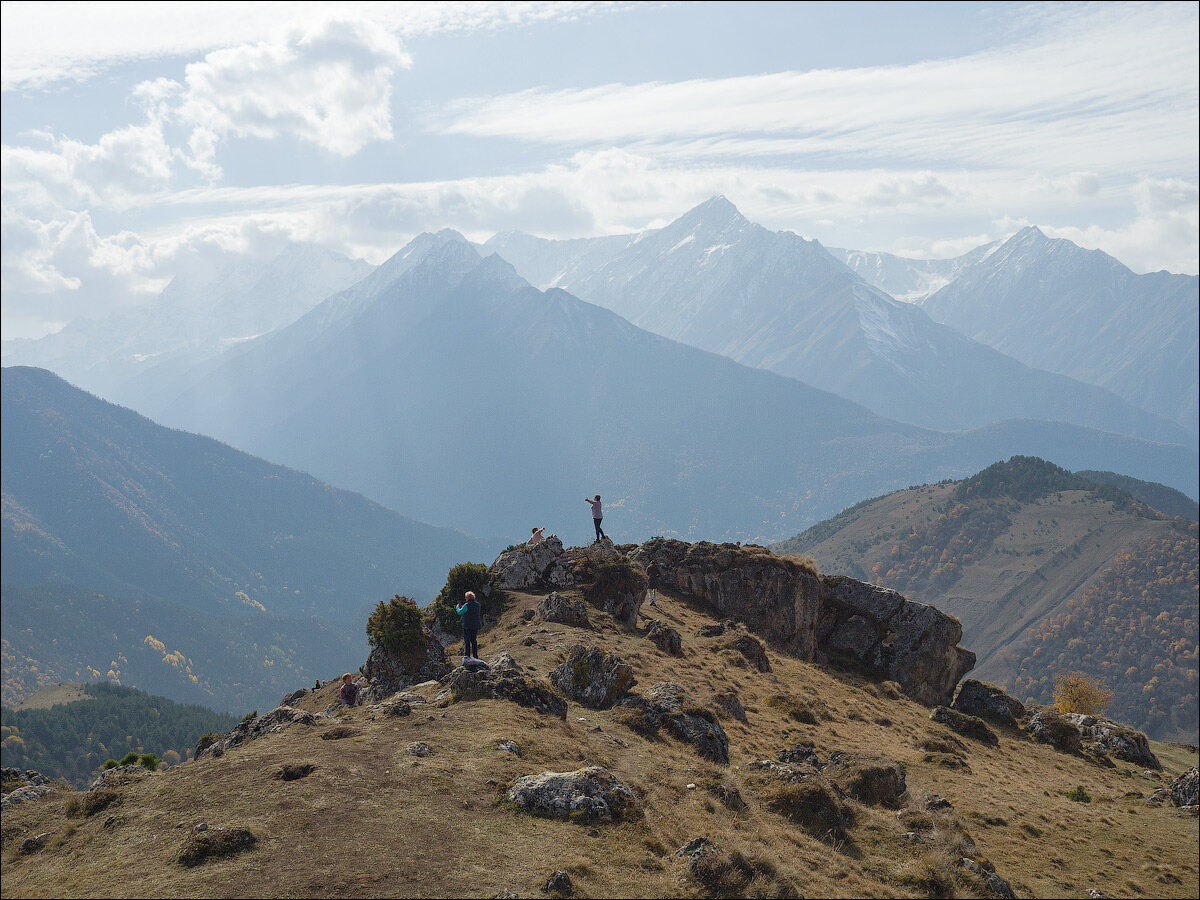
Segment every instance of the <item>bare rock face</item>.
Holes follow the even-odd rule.
[[[1028,725],[1028,732],[1038,741],[1049,744],[1061,752],[1078,753],[1081,748],[1080,734],[1073,722],[1051,710],[1045,709],[1036,712],[1031,716]]]
[[[962,633],[961,624],[954,618],[930,606],[909,601],[896,592],[841,576],[821,577],[821,609],[816,631],[817,645],[831,663],[875,677],[897,682],[905,693],[919,701],[930,705],[947,704],[959,679],[974,666],[975,654],[958,646]]]
[[[610,708],[622,699],[636,682],[632,667],[614,654],[583,644],[578,644],[570,648],[564,662],[552,670],[549,677],[554,686],[575,701],[594,709]]]
[[[534,546],[521,546],[504,552],[495,560],[489,570],[489,583],[493,589],[525,591],[531,589],[554,589],[569,586],[571,581],[563,560],[564,549],[560,540],[555,535]]]
[[[1087,749],[1097,755],[1103,754],[1147,768],[1162,771],[1162,765],[1150,748],[1146,735],[1133,729],[1105,719],[1082,714],[1065,714],[1062,718],[1073,725],[1079,733],[1081,740],[1088,743]]]
[[[999,741],[996,735],[982,719],[958,711],[947,707],[937,706],[932,711],[929,718],[933,721],[943,725],[960,734],[990,746],[995,747],[999,745]]]
[[[647,632],[647,636],[651,642],[663,652],[669,655],[682,656],[682,638],[676,629],[658,620],[651,620]]]
[[[691,595],[702,600],[725,616],[741,620],[772,643],[803,660],[813,660],[816,651],[815,625],[820,606],[820,583],[817,576],[789,558],[777,556],[763,547],[699,542],[694,544],[666,538],[656,538],[635,549],[630,556],[645,566],[651,584]]]
[[[544,621],[569,625],[576,627],[586,627],[590,626],[587,607],[582,601],[569,599],[556,592],[552,592],[539,602],[535,610],[535,615]]]
[[[1196,767],[1192,767],[1177,778],[1171,785],[1169,789],[1169,794],[1173,804],[1180,807],[1189,806],[1195,807],[1200,801],[1200,773]]]
[[[647,690],[644,698],[639,698],[646,706],[647,713],[657,718],[660,727],[682,742],[692,745],[701,757],[726,765],[729,760],[728,750],[729,742],[726,734],[713,713],[696,705],[684,689],[671,682],[660,682],[653,685]]]
[[[208,756],[220,756],[226,751],[269,734],[278,733],[297,724],[312,726],[323,722],[329,722],[328,718],[287,706],[281,706],[265,714],[243,720],[230,732],[221,739],[206,747],[196,754],[197,758]],[[100,779],[120,769],[135,767],[118,767],[101,774]]]
[[[962,713],[995,722],[999,724],[1016,727],[1026,713],[1022,703],[998,687],[971,679],[966,679],[958,688],[952,707]]]
[[[567,568],[569,582],[581,587],[588,602],[610,614],[616,622],[631,628],[637,625],[641,607],[647,596],[648,580],[644,567],[628,554],[606,540],[588,547],[570,548],[564,555],[563,565]]]
[[[363,702],[378,702],[413,685],[432,680],[439,680],[452,670],[442,644],[428,629],[423,629],[423,642],[398,654],[379,646],[372,649],[362,670],[368,684],[363,693]]]
[[[640,809],[636,796],[609,771],[599,766],[592,766],[576,771],[563,773],[545,772],[520,778],[508,789],[508,798],[522,810],[536,816],[577,820],[586,823],[606,823],[636,818]]]
[[[543,683],[512,670],[473,671],[459,667],[452,671],[445,680],[454,703],[488,699],[509,701],[544,714],[566,719],[567,703]]]

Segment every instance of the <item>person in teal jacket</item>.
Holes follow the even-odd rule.
[[[481,607],[474,592],[469,591],[464,594],[464,603],[456,607],[456,611],[460,616],[464,643],[463,654],[468,657],[479,658],[478,633],[481,627]]]

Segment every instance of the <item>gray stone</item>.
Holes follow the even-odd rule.
[[[489,665],[493,672],[504,675],[522,675],[524,670],[512,657],[508,652],[502,652],[489,661]]]
[[[160,772],[150,770],[138,764],[126,764],[103,770],[89,783],[87,790],[89,792],[120,786],[143,778],[160,776]]]
[[[762,673],[767,673],[771,671],[771,666],[764,647],[761,642],[751,635],[747,634],[740,634],[729,642],[726,646],[742,655],[753,668]]]
[[[398,653],[378,646],[371,650],[363,669],[367,684],[362,696],[363,702],[377,702],[411,686],[432,680],[439,680],[451,671],[452,667],[446,657],[443,644],[427,628],[422,631],[422,642]]]
[[[459,667],[446,676],[447,694],[454,702],[467,702],[479,700],[505,700],[536,711],[545,715],[551,715],[565,719],[567,710],[566,702],[541,681],[504,670],[469,670]]]
[[[571,582],[569,573],[563,563],[563,544],[555,535],[536,545],[519,547],[503,552],[493,563],[489,570],[489,584],[493,589],[523,591],[533,588],[561,588],[569,586]]]
[[[544,884],[543,889],[545,892],[562,896],[571,896],[574,890],[572,882],[568,873],[564,871],[555,871],[549,876]]]
[[[52,786],[45,784],[29,784],[3,795],[0,799],[0,808],[6,809],[24,802],[39,799],[52,791]]]
[[[284,696],[280,701],[279,706],[292,706],[294,702],[302,698],[310,692],[305,689],[298,689]]]
[[[716,694],[713,698],[713,704],[719,710],[734,719],[743,723],[748,723],[747,715],[738,695],[733,691],[727,691]]]
[[[410,755],[418,757],[424,757],[428,755],[432,752],[432,748],[428,744],[418,741],[408,744],[407,751]]]
[[[999,745],[999,739],[983,720],[974,716],[968,715],[944,706],[936,706],[929,716],[930,720],[946,726],[957,733],[981,742],[989,746],[995,747]]]
[[[816,643],[831,663],[881,679],[895,681],[908,696],[930,705],[949,703],[958,680],[974,666],[975,654],[958,646],[963,631],[958,620],[932,607],[908,600],[896,592],[842,576],[821,577],[821,608],[816,630]]]
[[[1073,713],[1062,715],[1064,720],[1074,725],[1083,741],[1091,741],[1090,750],[1097,750],[1106,755],[1158,771],[1162,771],[1162,765],[1150,748],[1146,734],[1102,718]]]
[[[533,815],[549,818],[568,818],[586,822],[606,823],[634,818],[640,814],[640,806],[636,796],[609,771],[599,766],[592,766],[577,771],[561,773],[545,772],[520,778],[508,790],[508,798],[522,810]]]
[[[675,628],[666,625],[657,619],[650,621],[647,631],[647,636],[651,642],[663,652],[669,655],[682,656],[682,641],[681,636]]]
[[[998,687],[972,679],[967,679],[959,686],[951,707],[963,713],[992,721],[999,724],[1016,727],[1026,713],[1022,703]]]
[[[679,740],[692,745],[701,757],[723,764],[728,764],[728,738],[723,729],[712,713],[695,705],[687,694],[679,685],[669,682],[658,682],[645,692],[644,701],[660,721],[660,727]]]
[[[1178,807],[1195,806],[1200,802],[1200,775],[1196,767],[1192,767],[1173,781],[1168,790],[1172,803]]]
[[[929,811],[935,811],[945,809],[953,809],[952,803],[938,795],[934,794],[926,794],[924,797],[925,805],[925,809]]]
[[[810,743],[801,743],[792,748],[780,751],[777,755],[778,762],[788,765],[808,765],[818,770],[822,769],[824,765],[815,751],[814,745]]]
[[[713,637],[725,634],[725,627],[722,623],[705,624],[697,630],[697,634],[702,637]]]
[[[1003,900],[1015,900],[1015,895],[1008,883],[993,872],[989,871],[974,860],[967,857],[962,857],[959,864],[982,880],[986,889],[991,896]]]
[[[906,790],[906,782],[904,770],[897,762],[887,757],[846,753],[835,751],[822,771],[825,777],[843,792],[866,805],[882,805],[892,808],[898,807]]]
[[[1080,733],[1073,722],[1051,710],[1042,709],[1033,713],[1029,720],[1027,728],[1030,735],[1040,742],[1049,744],[1061,752],[1078,753],[1081,747]]]
[[[577,644],[569,649],[566,659],[550,673],[550,682],[568,697],[590,708],[601,709],[610,708],[621,700],[635,683],[632,667],[613,654],[592,646]]]
[[[27,855],[39,852],[44,849],[47,840],[56,832],[52,830],[24,840],[19,848],[19,852],[23,855]]]
[[[518,758],[522,756],[521,750],[518,744],[511,740],[501,740],[496,743],[496,748],[502,751],[510,753]]]
[[[200,751],[197,758],[208,756],[220,756],[226,751],[269,734],[278,733],[297,724],[312,726],[328,720],[327,716],[321,716],[288,706],[281,706],[265,714],[242,721],[227,735]],[[112,773],[134,767],[119,766],[107,772]]]
[[[567,598],[556,592],[552,592],[539,602],[534,613],[544,621],[568,625],[574,627],[590,627],[587,605],[580,600]]]

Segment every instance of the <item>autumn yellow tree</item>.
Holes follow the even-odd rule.
[[[1054,695],[1054,704],[1059,713],[1079,713],[1095,716],[1102,715],[1113,698],[1113,692],[1109,690],[1099,681],[1081,672],[1076,671],[1056,676]]]

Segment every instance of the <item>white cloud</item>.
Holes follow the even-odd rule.
[[[27,2],[3,4],[4,26],[0,36],[0,82],[4,90],[38,89],[64,79],[85,80],[112,63],[169,56],[191,56],[236,45],[279,42],[282,22],[302,30],[316,30],[330,17],[331,5],[325,2],[261,3],[250,2],[92,3]],[[400,37],[516,27],[533,21],[573,19],[629,4],[596,2],[343,2],[336,4],[337,15],[370,22]]]

